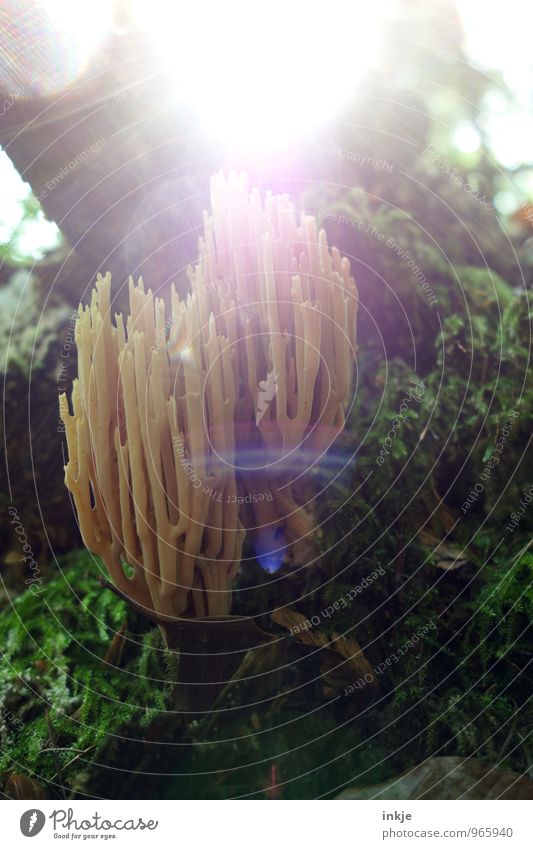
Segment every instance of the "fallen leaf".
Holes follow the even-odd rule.
[[[273,621],[290,632],[296,641],[322,650],[321,671],[325,680],[324,695],[329,698],[361,679],[365,681],[365,686],[375,690],[379,688],[371,666],[356,639],[340,636],[334,632],[329,633],[309,625],[309,621],[302,613],[286,607],[275,610],[271,615]]]
[[[466,565],[469,563],[469,559],[453,559],[453,557],[450,557],[447,559],[438,560],[435,565],[438,568],[450,571],[457,569]]]
[[[434,488],[433,492],[437,500],[436,516],[435,517],[440,523],[443,530],[447,533],[451,531],[457,522],[457,518],[453,510],[448,505]]]
[[[450,757],[435,757],[424,762],[399,776],[377,785],[364,788],[349,788],[339,795],[336,799],[349,800],[388,799],[408,800],[412,799],[439,800],[451,799],[455,800],[522,799],[533,799],[533,781],[512,771],[489,765],[475,758]]]
[[[106,653],[103,659],[104,663],[108,664],[119,668],[126,642],[125,635],[126,623],[124,623],[118,631],[114,635],[110,643]]]
[[[533,227],[533,206],[528,203],[524,203],[519,209],[515,211],[511,217],[513,221],[517,222],[525,228],[529,228]]]
[[[462,547],[442,542],[438,537],[431,533],[423,530],[419,536],[421,543],[425,546],[432,549],[430,557],[434,561],[437,568],[452,571],[475,561],[475,556],[466,547]]]
[[[43,787],[36,781],[22,774],[12,773],[7,780],[5,790],[7,796],[14,800],[36,800],[45,798],[45,792]]]

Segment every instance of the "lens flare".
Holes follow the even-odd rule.
[[[172,7],[162,0],[136,3],[136,18],[140,27],[151,34],[175,75],[177,97],[192,105],[208,131],[234,147],[272,148],[291,140],[332,117],[347,99],[357,81],[378,59],[380,24],[386,12],[387,3],[362,7],[350,0],[332,0],[327,4],[274,0],[266,4],[251,0],[229,4],[206,1]]]

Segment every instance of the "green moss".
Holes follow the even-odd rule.
[[[133,620],[124,603],[98,583],[102,568],[87,552],[78,552],[62,560],[57,576],[43,583],[38,593],[24,591],[0,617],[0,642],[3,647],[3,661],[0,677],[0,703],[4,724],[4,743],[0,757],[0,769],[24,772],[52,785],[74,786],[81,764],[107,758],[121,746],[128,733],[136,735],[164,708],[169,696],[171,675],[158,631],[146,630],[146,625]],[[121,666],[114,666],[113,655],[106,660],[114,635],[125,626]]]

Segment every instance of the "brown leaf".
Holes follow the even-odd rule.
[[[302,614],[288,607],[276,609],[272,612],[271,617],[274,623],[284,628],[293,634],[299,642],[311,646],[326,645],[329,641],[325,635],[309,626],[309,620]]]
[[[16,548],[12,548],[5,553],[3,557],[3,563],[6,565],[18,565],[20,562],[20,552]]]
[[[454,513],[442,499],[439,505],[437,514],[441,524],[445,532],[450,532],[455,525],[457,520]]]
[[[271,616],[273,621],[290,632],[299,643],[324,650],[321,660],[321,671],[325,680],[324,694],[329,698],[362,678],[367,686],[373,688],[379,688],[370,664],[365,657],[359,644],[355,638],[347,638],[340,636],[334,632],[330,633],[316,628],[309,624],[309,620],[302,614],[290,608],[281,608],[274,611]],[[364,675],[372,677],[369,682]]]
[[[462,547],[442,542],[437,536],[428,531],[422,530],[419,536],[421,543],[428,548],[432,548],[431,557],[437,567],[445,570],[452,571],[475,561],[475,555],[465,547]]]
[[[336,798],[347,800],[386,799],[427,799],[442,800],[446,799],[477,800],[500,799],[516,800],[521,799],[533,799],[533,781],[514,772],[497,767],[492,767],[478,759],[457,757],[436,757],[428,760],[399,776],[377,785],[364,788],[348,788]]]
[[[431,485],[431,492],[434,498],[431,503],[432,524],[436,526],[439,532],[443,531],[446,533],[450,533],[457,522],[457,517],[454,510],[450,507],[439,493],[434,485]]]
[[[512,220],[517,222],[525,228],[533,228],[533,206],[529,203],[524,203],[518,210],[514,212],[512,216],[511,215]]]
[[[112,666],[119,667],[120,665],[126,642],[124,635],[126,627],[126,623],[124,623],[118,631],[114,635],[110,643],[106,653],[103,659],[104,662]]]
[[[21,774],[12,773],[9,777],[6,783],[5,792],[12,800],[32,800],[45,799],[45,793],[44,789],[39,783],[25,775]]]
[[[448,571],[452,571],[468,564],[470,560],[466,559],[453,559],[453,557],[450,557],[447,559],[438,560],[435,564],[437,568],[443,569]]]

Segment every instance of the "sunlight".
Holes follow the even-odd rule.
[[[137,3],[138,24],[157,42],[174,71],[177,98],[193,106],[207,132],[238,147],[268,149],[295,138],[333,117],[347,100],[357,80],[378,60],[380,25],[389,4],[362,7],[347,0],[333,0],[326,9],[316,4],[275,0],[271,3],[239,2],[228,5],[205,1],[185,7],[155,0]]]

